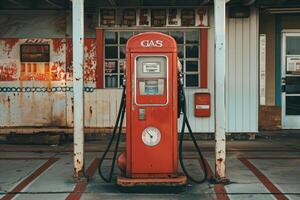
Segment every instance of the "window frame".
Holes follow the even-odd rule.
[[[184,86],[186,88],[201,88],[200,86],[202,75],[200,74],[201,72],[201,30],[198,28],[190,28],[180,29],[172,28],[164,29],[160,28],[158,31],[171,35],[171,32],[183,32],[183,43],[176,45],[183,47],[183,57],[179,58],[179,60],[183,66]],[[120,65],[121,62],[126,62],[125,59],[120,57],[120,50],[123,46],[126,50],[126,44],[120,44],[120,32],[129,32],[133,35],[140,34],[138,33],[150,31],[156,31],[152,29],[104,29],[103,46],[104,46],[103,57],[103,68],[104,88],[109,89],[116,89],[121,88],[121,83],[122,75],[124,78],[124,70],[121,74]],[[106,58],[105,51],[105,46],[117,46],[118,53],[117,58]],[[117,44],[105,44],[105,32],[117,32]],[[117,61],[117,73],[107,73],[105,67],[106,61]],[[198,49],[198,55],[194,58],[190,58],[186,56],[186,52],[187,46],[194,46],[196,45]],[[186,43],[186,32],[197,32],[197,43]],[[106,76],[113,76],[117,75],[117,87],[107,87],[106,80]],[[186,86],[186,75],[197,75],[197,85],[193,86]],[[197,67],[197,71],[186,71],[186,62],[193,61],[198,63]]]

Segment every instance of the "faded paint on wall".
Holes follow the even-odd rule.
[[[72,68],[71,59],[67,60],[68,54],[72,55],[72,49],[68,49],[68,42],[72,39],[45,39],[0,39],[0,87],[46,87],[48,88],[66,86],[72,86]],[[67,127],[67,102],[72,100],[72,93],[68,92],[47,92],[43,93],[31,92],[23,93],[0,93],[0,112],[2,113],[0,117],[0,127],[29,127]],[[28,44],[36,43],[50,44],[50,62],[20,62],[20,45],[25,43]],[[96,52],[95,39],[85,39],[85,80],[87,86],[95,86]],[[73,115],[73,112],[68,112],[70,119]],[[98,113],[94,111],[94,114]]]
[[[72,64],[72,50],[71,39],[0,39],[0,81],[16,81],[14,80],[31,81],[35,80],[38,81],[71,81],[73,69]],[[50,44],[50,62],[20,62],[20,44]],[[90,81],[95,82],[96,80],[95,76],[96,66],[96,46],[95,39],[87,38],[85,41],[85,45],[84,49],[85,53],[84,78],[86,82]]]
[[[84,79],[85,83],[91,82],[95,82],[96,80],[96,69],[97,65],[96,52],[96,39],[92,38],[85,38],[84,45]],[[72,39],[68,38],[67,40],[66,38],[66,48],[67,46],[66,55],[66,69],[67,75],[66,80],[70,81],[71,79],[72,81],[73,67],[72,61],[73,59],[73,55],[72,51],[73,51],[72,43]]]

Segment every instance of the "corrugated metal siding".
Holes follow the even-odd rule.
[[[227,132],[258,132],[258,14],[256,9],[252,7],[250,18],[240,19],[235,19],[231,18],[227,20],[227,57],[226,80],[226,126]]]

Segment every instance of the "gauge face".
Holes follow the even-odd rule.
[[[145,145],[149,146],[153,146],[157,145],[160,141],[161,137],[161,133],[160,132],[157,128],[153,127],[147,127],[142,133],[142,140]]]

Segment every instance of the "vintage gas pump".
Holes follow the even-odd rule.
[[[126,109],[126,151],[118,156],[118,165],[120,172],[117,178],[117,184],[124,187],[129,186],[154,185],[178,186],[186,184],[188,178],[196,183],[200,183],[206,181],[206,166],[198,145],[197,144],[186,116],[185,99],[181,69],[178,64],[176,41],[171,37],[162,33],[152,32],[147,32],[132,37],[128,40],[126,48],[126,86],[123,91],[121,105],[111,140],[101,159],[99,167],[99,175],[107,182],[111,181],[116,158],[117,154],[124,116]],[[188,174],[183,162],[182,153],[182,145],[184,132],[186,124],[197,151],[203,163],[204,171],[204,180],[196,180]],[[117,139],[112,162],[111,170],[108,178],[104,176],[101,170],[101,166],[113,142],[118,127],[119,127]],[[178,138],[177,121],[178,113],[183,113],[183,123],[180,136],[179,145],[178,144]],[[178,172],[178,159],[180,162],[183,173]]]

